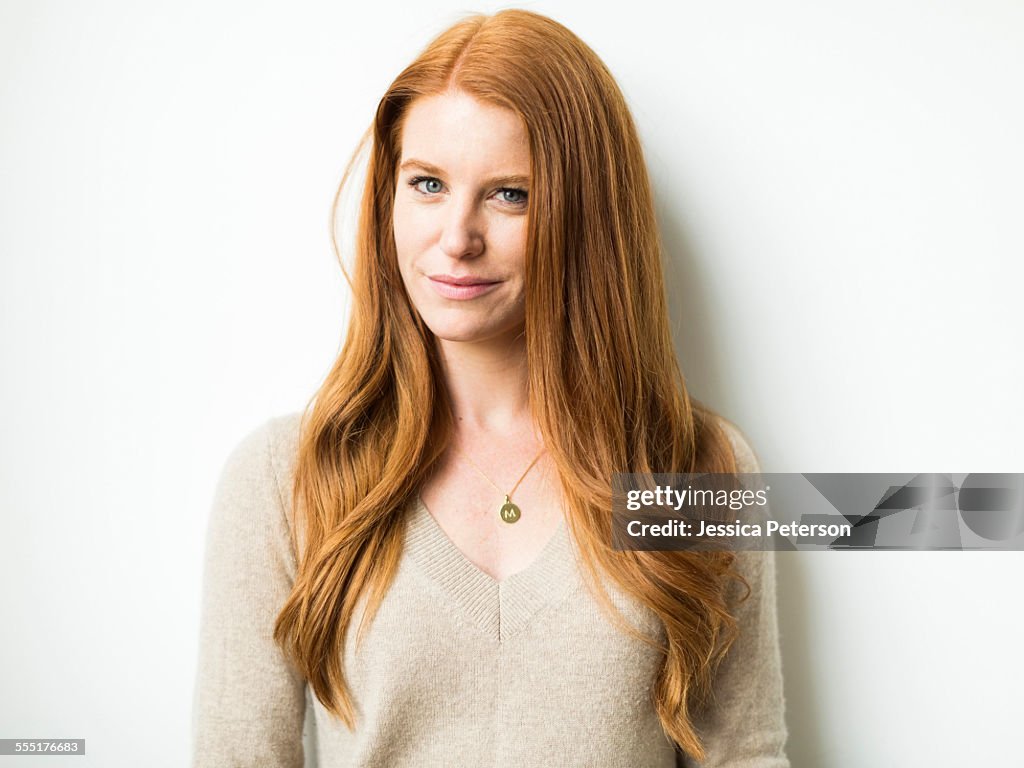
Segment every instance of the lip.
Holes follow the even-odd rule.
[[[455,300],[466,300],[475,298],[489,292],[501,284],[501,281],[494,281],[479,277],[471,276],[455,276],[443,274],[427,276],[432,287],[442,297]]]

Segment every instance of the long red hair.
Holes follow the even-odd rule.
[[[322,705],[352,728],[356,723],[342,664],[344,639],[361,597],[367,599],[364,623],[371,620],[400,562],[406,508],[448,445],[453,425],[434,339],[409,302],[400,277],[392,233],[392,214],[403,118],[413,100],[455,89],[518,113],[527,125],[532,159],[526,264],[526,340],[531,410],[561,480],[567,520],[593,593],[623,630],[638,633],[619,618],[603,584],[606,579],[656,613],[665,628],[664,662],[653,685],[653,702],[667,734],[688,753],[700,759],[705,754],[691,721],[694,709],[708,694],[715,670],[737,633],[726,597],[728,580],[736,577],[731,553],[623,552],[611,550],[611,477],[614,472],[734,472],[734,451],[715,416],[688,396],[674,351],[668,319],[658,231],[645,161],[631,115],[616,82],[596,54],[564,26],[532,12],[512,10],[462,20],[437,37],[393,82],[379,103],[372,129],[367,173],[355,241],[352,314],[343,350],[303,416],[292,498],[299,568],[293,591],[277,619],[274,638],[305,676]]]

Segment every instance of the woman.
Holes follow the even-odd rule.
[[[322,766],[568,766],[787,765],[771,554],[616,552],[609,547],[612,472],[756,471],[753,456],[737,431],[688,398],[672,348],[651,193],[637,134],[622,95],[599,58],[573,34],[550,19],[520,10],[464,19],[436,39],[392,84],[377,108],[357,238],[352,316],[343,352],[305,414],[273,419],[242,442],[226,465],[210,522],[195,719],[195,765],[300,766],[306,690],[317,721],[317,749]]]

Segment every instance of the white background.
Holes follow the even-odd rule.
[[[186,765],[206,516],[222,461],[243,435],[269,417],[302,409],[326,373],[343,337],[346,288],[327,239],[329,206],[342,170],[387,84],[432,36],[472,7],[460,3],[106,2],[0,0],[0,664],[0,737],[86,737],[86,766]],[[528,4],[568,25],[603,57],[627,94],[645,143],[668,248],[672,314],[691,391],[744,428],[768,471],[1022,471],[1021,274],[1024,198],[1024,4],[1010,0],[822,2],[632,2],[602,8],[584,0]],[[831,553],[780,554],[778,597],[794,767],[1021,765],[1022,553]]]

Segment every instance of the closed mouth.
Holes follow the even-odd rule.
[[[449,285],[460,286],[490,285],[501,281],[472,276],[459,276],[459,277],[448,275],[428,275],[431,280]]]

